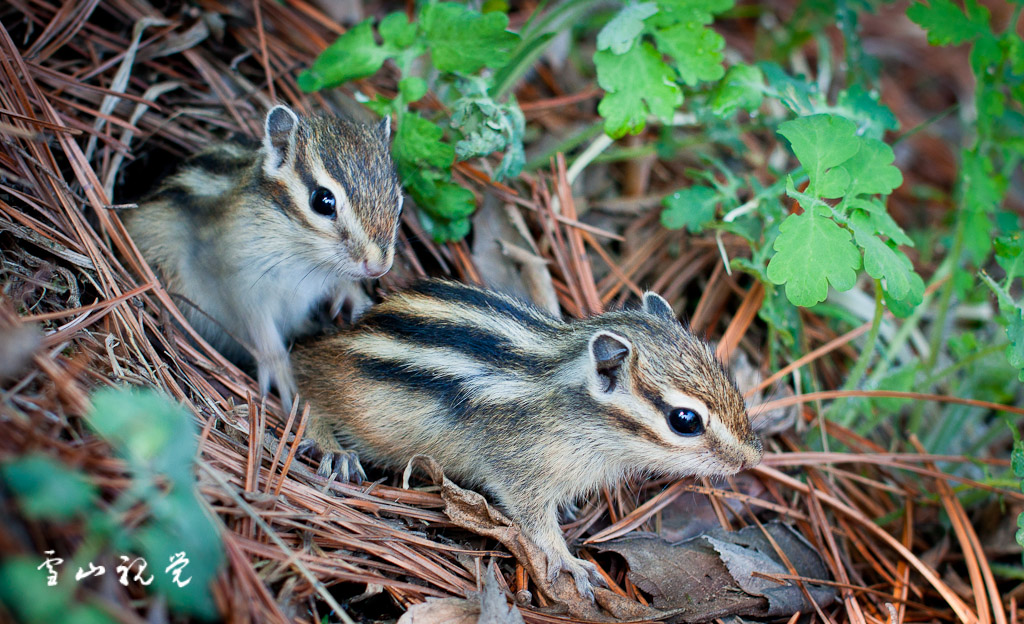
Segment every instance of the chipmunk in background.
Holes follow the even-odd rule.
[[[278,105],[266,113],[263,143],[252,148],[229,142],[211,147],[193,156],[137,209],[125,214],[125,225],[147,261],[156,269],[168,290],[189,300],[180,309],[204,339],[230,359],[245,361],[247,350],[256,364],[260,391],[266,395],[273,382],[287,410],[295,389],[286,344],[307,325],[312,309],[325,300],[332,301],[332,317],[338,313],[346,297],[360,289],[355,280],[380,277],[391,268],[403,196],[389,150],[390,122],[386,119],[374,128],[328,116],[300,118],[288,106]]]
[[[666,300],[651,292],[644,295],[642,309],[613,312],[568,324],[509,297],[457,283],[434,280],[392,295],[366,312],[355,325],[339,333],[296,345],[293,356],[299,392],[312,405],[308,434],[325,454],[320,473],[330,473],[332,460],[344,458],[343,444],[371,462],[400,470],[415,454],[431,455],[451,478],[471,486],[481,486],[546,554],[549,581],[561,571],[569,571],[582,595],[593,597],[592,583],[604,584],[593,565],[571,555],[559,529],[557,510],[575,499],[634,474],[729,475],[758,464],[762,455],[762,443],[752,430],[741,393],[710,347],[679,324]]]

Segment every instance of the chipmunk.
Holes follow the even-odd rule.
[[[127,228],[145,258],[161,276],[168,290],[187,299],[182,312],[204,339],[230,359],[245,362],[247,349],[256,363],[260,390],[265,395],[273,382],[287,410],[295,388],[286,343],[305,328],[315,306],[330,299],[335,317],[346,298],[360,289],[354,280],[379,277],[391,268],[403,196],[389,150],[390,119],[372,127],[327,116],[300,118],[288,106],[278,105],[266,114],[262,144],[249,147],[235,143],[218,144],[196,154],[160,186],[153,196],[125,216]]]
[[[594,565],[571,556],[557,523],[557,509],[600,487],[613,485],[629,474],[728,475],[758,464],[763,448],[752,428],[739,390],[708,344],[683,328],[664,299],[650,291],[643,296],[642,309],[611,312],[568,324],[504,295],[453,282],[423,281],[369,309],[356,324],[342,332],[297,345],[293,355],[299,392],[312,406],[307,436],[325,452],[320,474],[329,474],[332,458],[344,458],[342,443],[368,461],[400,469],[416,454],[431,455],[451,478],[471,486],[481,486],[546,554],[548,581],[564,570],[571,574],[581,594],[593,599],[592,583],[603,583]]]

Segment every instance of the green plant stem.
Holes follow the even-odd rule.
[[[857,388],[866,373],[875,352],[884,309],[883,302],[882,288],[879,280],[874,280],[875,290],[875,309],[871,328],[868,334],[864,348],[855,366],[850,372],[846,381],[843,386],[842,390],[851,390]],[[838,419],[842,425],[848,427],[852,425],[854,418],[849,412],[845,417]],[[835,403],[831,411],[835,411],[837,405],[847,405],[846,401]]]
[[[949,255],[942,265],[947,265],[951,276],[943,287],[939,297],[938,306],[930,337],[928,357],[922,370],[929,372],[935,368],[945,335],[945,326],[955,287],[953,276],[959,267],[965,244],[966,210],[963,185],[962,180],[958,190],[959,202],[954,233],[954,241]],[[908,425],[908,431],[919,431],[923,419],[925,406],[925,402],[919,402],[911,413]],[[945,266],[940,266],[938,273],[942,273]],[[928,387],[923,390],[927,391]]]

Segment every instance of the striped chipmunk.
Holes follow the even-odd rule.
[[[243,364],[255,363],[261,392],[267,394],[273,382],[287,409],[295,389],[286,343],[311,325],[312,310],[329,300],[333,318],[346,300],[368,300],[356,280],[379,277],[391,268],[403,196],[389,150],[390,124],[388,118],[375,127],[345,121],[332,116],[298,117],[288,106],[278,105],[266,113],[263,142],[250,146],[230,142],[212,146],[194,155],[135,210],[125,213],[126,226],[137,246],[170,291],[187,299],[181,310],[204,339],[230,359]]]
[[[612,312],[567,324],[511,297],[450,281],[430,280],[394,294],[367,311],[356,324],[336,334],[297,344],[293,356],[299,392],[312,405],[308,436],[324,453],[320,474],[330,474],[332,461],[347,461],[346,467],[359,468],[354,452],[369,462],[401,470],[416,453],[432,456],[452,479],[487,491],[546,555],[548,581],[567,570],[582,595],[593,598],[593,583],[604,584],[594,565],[571,556],[558,525],[557,509],[603,486],[613,486],[629,475],[730,475],[759,463],[763,445],[753,431],[739,390],[708,344],[683,328],[662,296],[646,292],[641,309]]]

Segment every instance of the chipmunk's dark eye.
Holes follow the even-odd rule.
[[[668,423],[671,429],[677,434],[681,436],[697,436],[704,432],[704,425],[702,420],[697,412],[689,408],[677,408],[668,413]]]
[[[310,206],[313,211],[319,214],[332,219],[336,217],[336,200],[334,194],[329,190],[320,186],[311,194],[310,201]]]

